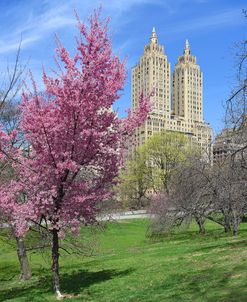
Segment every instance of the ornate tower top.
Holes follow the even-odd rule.
[[[185,42],[184,55],[190,55],[190,47],[188,39],[187,38]]]
[[[150,43],[154,44],[158,44],[158,40],[156,32],[155,27],[153,27],[152,34],[150,39]]]
[[[184,49],[183,51],[183,55],[178,57],[178,63],[187,63],[196,64],[196,58],[195,56],[191,54],[190,47],[190,45],[188,39],[186,39]]]
[[[148,44],[144,46],[144,54],[152,55],[155,54],[160,55],[164,55],[164,46],[158,44],[158,39],[157,34],[155,28],[156,27],[153,27],[150,39]]]

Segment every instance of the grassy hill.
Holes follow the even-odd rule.
[[[153,302],[157,301],[182,302],[228,302],[232,301],[236,302],[247,301],[247,224],[243,224],[240,235],[236,238],[225,234],[211,222],[206,225],[208,232],[205,236],[198,236],[196,226],[192,225],[189,230],[181,230],[162,239],[151,239],[146,237],[147,220],[130,220],[113,223],[108,223],[105,232],[98,231],[93,240],[97,242],[94,251],[94,256],[83,256],[67,255],[61,251],[61,275],[62,291],[74,296],[63,301],[112,302]],[[51,284],[50,263],[49,252],[29,254],[33,276],[31,280],[22,283],[18,279],[19,269],[14,247],[10,241],[0,241],[0,301],[13,301],[17,302],[26,301],[55,301],[52,292]],[[90,238],[90,232],[84,229],[81,236],[83,240]]]

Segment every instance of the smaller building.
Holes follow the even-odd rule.
[[[223,162],[238,150],[241,149],[242,143],[241,145],[240,136],[240,132],[235,130],[231,128],[226,128],[222,130],[222,132],[218,135],[217,135],[213,144],[213,162],[216,163]]]

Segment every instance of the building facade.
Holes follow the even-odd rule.
[[[203,111],[202,104],[203,106],[202,98],[203,86],[202,72],[200,71],[200,67],[196,63],[196,57],[190,54],[190,48],[188,40],[186,40],[183,56],[179,57],[173,73],[172,86],[172,111],[174,115],[182,117],[186,120],[190,122],[196,121],[201,123],[203,120]]]
[[[215,138],[213,145],[213,162],[216,163],[222,163],[227,160],[230,159],[231,156],[236,153],[235,158],[240,160],[244,153],[246,157],[246,152],[244,146],[245,146],[246,138],[246,129],[244,126],[243,129],[239,129],[227,128],[223,129]],[[239,152],[242,148],[244,152]]]
[[[132,78],[131,85],[132,89],[131,93],[132,97],[132,109],[135,110],[139,104],[139,99],[141,92],[147,94],[154,90],[154,94],[151,99],[153,107],[144,125],[137,130],[131,139],[129,146],[129,155],[131,156],[136,148],[146,142],[146,140],[155,133],[166,130],[182,132],[186,134],[191,142],[208,151],[211,147],[212,137],[212,130],[209,124],[204,121],[203,116],[203,77],[199,66],[196,62],[196,57],[191,55],[189,43],[186,39],[183,55],[179,57],[172,76],[172,85],[171,82],[171,73],[170,64],[164,50],[164,46],[159,44],[157,35],[154,28],[149,43],[144,48],[144,54],[142,55],[138,64],[132,68]]]

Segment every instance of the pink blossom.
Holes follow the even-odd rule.
[[[49,224],[51,230],[55,229],[62,233],[63,227],[70,225],[73,233],[78,233],[80,221],[90,223],[95,220],[97,209],[97,203],[102,202],[112,194],[111,189],[119,170],[122,159],[122,149],[127,138],[126,133],[130,134],[144,122],[150,109],[149,96],[141,95],[139,107],[136,112],[129,112],[129,116],[121,121],[111,109],[113,104],[119,97],[119,91],[123,89],[124,82],[126,75],[124,66],[126,62],[121,62],[119,58],[113,54],[110,39],[107,32],[108,20],[100,21],[97,11],[90,19],[89,30],[84,24],[79,22],[80,35],[76,44],[77,53],[72,57],[59,41],[56,51],[58,66],[60,71],[52,76],[43,71],[44,93],[37,93],[36,83],[33,82],[33,93],[24,91],[20,107],[21,113],[20,131],[24,133],[27,144],[31,146],[28,155],[11,144],[17,132],[8,135],[0,130],[0,160],[8,159],[15,171],[16,177],[9,183],[0,186],[0,211],[5,213],[16,226],[18,234],[22,234],[28,230],[28,221],[34,221],[38,222],[45,217]]]

